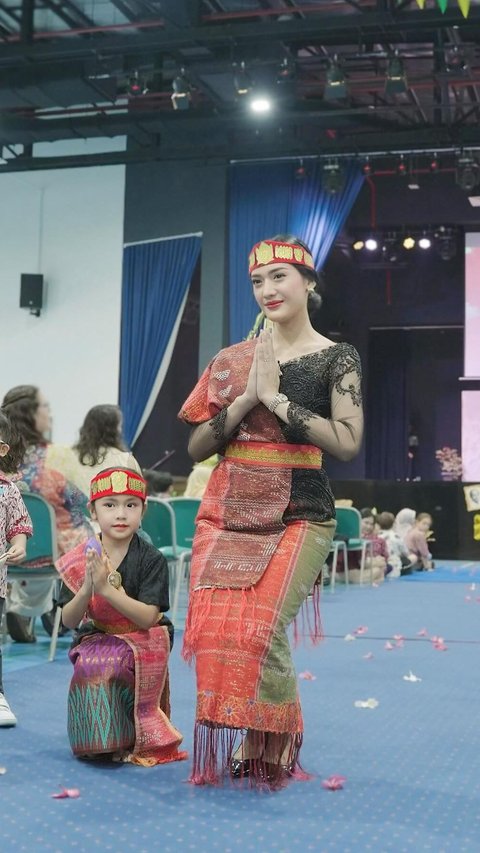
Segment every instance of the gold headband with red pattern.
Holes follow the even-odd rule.
[[[102,471],[91,480],[90,489],[90,500],[94,501],[100,498],[116,495],[131,495],[139,498],[144,501],[146,500],[146,493],[147,485],[145,480],[139,475],[128,470],[120,468],[113,468]]]
[[[251,251],[249,255],[249,273],[262,266],[268,265],[277,262],[288,263],[305,266],[311,270],[315,270],[314,262],[311,254],[299,245],[271,240],[265,240],[256,244]]]

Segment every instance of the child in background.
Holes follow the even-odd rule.
[[[432,571],[434,566],[428,544],[428,535],[430,531],[432,523],[432,516],[427,513],[419,513],[416,518],[414,526],[407,532],[404,540],[408,550],[415,555],[415,561],[413,569],[417,571]]]
[[[7,564],[19,564],[26,558],[26,537],[32,535],[32,524],[20,492],[13,481],[23,457],[23,443],[15,433],[9,419],[4,412],[0,410],[0,623],[2,618],[7,590]],[[0,727],[15,726],[17,721],[3,692],[2,673],[2,651],[0,645]]]
[[[152,469],[143,469],[143,476],[147,485],[147,495],[164,499],[171,497],[173,489],[173,477],[169,472],[163,471],[159,471]]]
[[[408,550],[404,542],[398,533],[393,529],[395,520],[395,516],[389,512],[382,512],[376,516],[376,522],[379,527],[379,536],[386,542],[388,553],[388,563],[392,566],[392,570],[389,576],[393,578],[413,573],[412,572],[412,562],[409,556]]]
[[[163,614],[169,607],[167,563],[162,554],[138,536],[146,498],[146,482],[135,470],[114,467],[100,472],[91,481],[90,510],[100,529],[100,537],[78,546],[60,559],[57,565],[63,584],[59,602],[63,607],[63,624],[73,629],[84,619],[69,653],[74,669],[68,697],[68,730],[72,750],[77,757],[86,758],[106,757],[118,761],[128,761],[145,766],[185,759],[188,753],[178,752],[182,737],[170,722],[168,663],[173,627]]]

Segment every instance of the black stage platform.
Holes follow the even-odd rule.
[[[374,507],[378,511],[389,511],[395,514],[404,507],[409,507],[418,512],[429,512],[432,516],[435,541],[431,548],[434,558],[451,559],[480,560],[480,506],[477,512],[467,511],[464,494],[464,486],[473,485],[457,481],[453,482],[408,482],[361,480],[332,481],[331,485],[336,499],[351,499],[355,508]],[[474,519],[476,523],[478,540],[474,540]]]

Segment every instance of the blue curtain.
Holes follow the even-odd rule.
[[[131,447],[141,423],[173,334],[179,323],[179,312],[187,295],[192,275],[200,252],[201,240],[200,236],[189,236],[127,246],[124,250],[123,265],[120,373],[120,405],[124,418],[124,433],[127,444]]]
[[[260,239],[280,233],[292,233],[304,240],[311,249],[317,268],[321,269],[336,237],[341,230],[363,184],[363,177],[356,163],[348,163],[343,191],[334,195],[324,192],[321,183],[321,163],[316,161],[309,164],[306,177],[298,181],[295,176],[295,162],[248,165],[236,165],[232,167],[230,185],[230,249],[229,296],[230,342],[235,343],[245,338],[252,326],[258,311],[248,278],[247,261],[249,250]]]

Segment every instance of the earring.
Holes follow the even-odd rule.
[[[307,291],[310,293],[314,292],[315,288],[315,286],[313,285],[311,285],[307,287]]]

